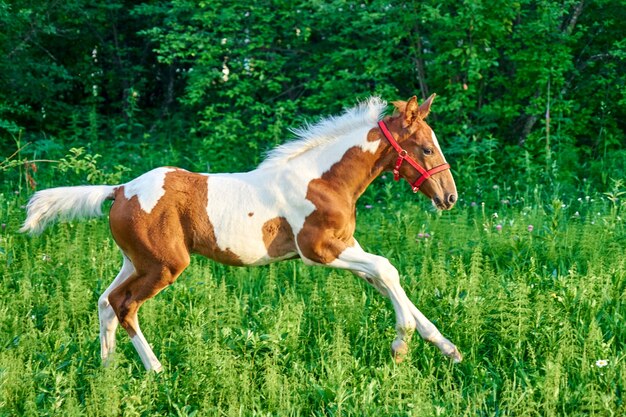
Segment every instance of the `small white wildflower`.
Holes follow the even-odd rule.
[[[596,367],[601,368],[608,366],[608,360],[606,359],[600,359],[595,362]]]
[[[498,218],[498,216],[497,212],[494,212],[492,216],[494,217],[492,218]]]

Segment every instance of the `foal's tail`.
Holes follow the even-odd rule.
[[[114,191],[117,186],[97,185],[90,186],[58,187],[39,191],[32,196],[27,206],[27,217],[20,231],[35,234],[41,233],[49,223],[60,218],[70,220],[70,219],[101,216],[102,212],[101,205],[107,199],[114,199]]]

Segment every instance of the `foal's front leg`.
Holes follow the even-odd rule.
[[[365,252],[355,241],[355,246],[345,248],[334,261],[328,264],[333,267],[350,270],[370,283],[384,295],[390,298],[396,313],[396,323],[397,336],[392,345],[392,351],[397,362],[401,362],[408,351],[407,343],[410,339],[413,331],[417,328],[421,337],[437,346],[442,353],[457,362],[461,361],[462,357],[455,345],[443,336],[440,332],[417,308],[410,300],[400,284],[398,271],[386,258]]]

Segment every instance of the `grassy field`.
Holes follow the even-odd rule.
[[[397,366],[390,357],[390,344],[395,335],[393,310],[389,302],[364,283],[347,272],[307,267],[296,260],[259,268],[230,268],[197,257],[176,283],[145,304],[140,313],[143,331],[164,366],[163,374],[146,374],[125,332],[118,330],[118,354],[112,367],[100,367],[96,300],[120,269],[121,258],[111,239],[105,219],[57,225],[34,239],[15,233],[23,217],[23,197],[0,195],[0,386],[0,416],[140,415],[209,416],[297,415],[334,416],[361,415],[423,416],[626,416],[626,325],[626,238],[621,201],[601,196],[545,201],[536,196],[486,205],[463,200],[453,211],[440,214],[431,211],[422,197],[418,204],[379,202],[360,206],[357,237],[365,249],[388,257],[401,273],[403,285],[412,300],[464,354],[464,362],[455,365],[416,335],[407,361]]]

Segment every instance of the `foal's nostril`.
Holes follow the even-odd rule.
[[[437,196],[436,195],[433,199],[434,204],[437,206],[441,206],[442,202],[440,198]]]
[[[451,205],[455,203],[457,198],[455,194],[450,194],[447,199],[449,204],[451,204]]]

